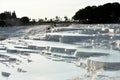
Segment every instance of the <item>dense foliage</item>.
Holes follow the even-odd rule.
[[[103,5],[97,6],[88,6],[82,9],[81,9],[77,12],[76,13],[73,17],[74,20],[78,20],[82,23],[119,23],[120,21],[120,4],[118,3],[108,3]]]
[[[82,23],[120,23],[120,4],[116,2],[117,3],[108,3],[103,5],[97,6],[88,6],[82,9],[81,9],[75,13],[75,14],[72,18],[72,20],[70,19],[66,16],[64,16],[64,20],[63,20],[58,16],[57,16],[54,18],[49,19],[45,17],[45,19],[38,19],[40,20],[33,19],[28,18],[30,17],[25,16],[21,18],[17,18],[15,11],[14,12],[10,12],[6,11],[2,13],[0,13],[0,27],[3,26],[1,27],[8,26],[12,26],[27,25],[45,24],[54,24],[61,23],[59,24],[63,23],[61,24],[72,23],[79,23],[77,22]]]
[[[22,17],[20,20],[22,25],[26,25],[29,24],[29,20],[31,20],[29,18],[25,16],[26,17]]]
[[[2,13],[0,13],[0,27],[11,26],[25,25],[27,25],[29,22],[29,18],[27,17],[17,18],[15,11],[14,12],[10,12],[6,11]]]
[[[14,26],[29,25],[39,25],[44,24],[42,25],[47,24],[51,24],[49,25],[54,24],[59,24],[57,23],[64,24],[69,24],[71,22],[69,18],[66,16],[64,16],[64,20],[63,20],[58,16],[57,16],[54,18],[49,19],[45,17],[45,19],[37,19],[39,20],[35,19],[32,19],[26,16],[24,16],[20,18],[17,17],[15,11],[14,12],[6,11],[2,13],[0,13],[0,27]]]
[[[0,26],[9,26],[14,25],[16,24],[12,22],[16,21],[17,17],[16,18],[16,13],[14,12],[6,12],[8,11],[5,12],[0,14]]]

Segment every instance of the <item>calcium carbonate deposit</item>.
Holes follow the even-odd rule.
[[[56,27],[48,25],[32,26],[20,26],[14,27],[0,28],[0,38],[2,39],[0,42],[0,80],[120,80],[120,29],[120,25],[118,24],[106,24],[86,25],[78,24],[80,25],[76,25],[72,24],[74,25],[66,26]]]

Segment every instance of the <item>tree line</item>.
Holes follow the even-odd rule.
[[[45,24],[49,24],[53,23],[51,24],[62,23],[66,23],[72,21],[66,16],[64,16],[64,20],[61,20],[63,19],[58,16],[54,17],[56,18],[48,19],[46,16],[44,19],[40,19],[36,20],[37,19],[32,19],[26,16],[24,16],[20,18],[18,18],[15,12],[14,10],[14,12],[6,11],[2,13],[0,13],[0,27],[14,26],[29,25],[34,25]]]
[[[10,12],[11,11],[6,11],[2,13],[0,13],[0,26],[4,27],[7,26],[17,26],[26,25],[47,24],[66,23],[64,24],[69,23],[120,23],[120,4],[116,2],[114,3],[108,3],[103,5],[95,6],[88,6],[84,8],[78,10],[75,14],[71,19],[66,16],[64,16],[64,20],[62,20],[62,18],[58,16],[54,17],[56,18],[49,19],[46,17],[43,19],[32,19],[26,16],[24,16],[20,18],[18,18],[15,12],[16,11]]]
[[[17,18],[15,11],[14,12],[6,11],[2,13],[0,13],[0,26],[3,27],[8,26],[12,26],[25,25],[29,24],[30,20],[29,18],[25,16],[21,18]]]
[[[81,23],[120,23],[120,4],[116,2],[114,3],[108,3],[103,5],[95,6],[88,6],[82,9],[81,9],[75,13],[75,14],[72,18],[75,20],[77,20]]]

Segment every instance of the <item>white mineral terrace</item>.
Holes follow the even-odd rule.
[[[62,37],[66,36],[69,37],[69,36],[73,37],[71,36],[76,37],[74,36],[80,37],[85,36],[83,37],[93,36],[95,35],[83,34],[75,33],[63,32],[58,32],[60,33],[55,32],[53,33],[47,33],[46,35],[50,36],[54,35],[52,36],[61,36]]]
[[[46,27],[50,27],[48,25],[43,27],[44,26],[37,26],[24,28],[20,28],[20,31],[17,27],[18,32],[17,30],[15,33],[12,33],[14,29],[12,31],[11,29],[12,36],[15,35],[15,37],[11,37],[7,39],[0,42],[0,71],[1,75],[0,76],[0,80],[120,80],[120,52],[119,39],[119,34],[118,36],[117,34],[118,38],[116,39],[113,34],[113,39],[106,37],[106,35],[101,35],[106,38],[102,40],[95,36],[99,34],[96,33],[98,29],[102,33],[99,35],[103,34],[110,34],[108,33],[102,32],[103,28],[108,29],[114,29],[110,27],[113,26],[120,26],[120,25],[111,25],[105,24],[107,25],[103,25],[97,24],[99,25],[72,25],[68,27],[55,27],[56,31],[57,32],[46,33]],[[89,32],[85,30],[93,30]],[[111,46],[110,48],[108,47],[103,47],[106,46]],[[92,47],[86,47],[86,45],[90,46]],[[17,36],[17,33],[19,33],[19,36]],[[79,45],[83,43],[83,46]],[[84,34],[84,32],[87,33],[87,34]],[[61,37],[56,37],[56,36],[60,36]],[[116,32],[116,34],[120,33]],[[9,74],[9,76],[6,75]],[[57,31],[58,28],[58,33]],[[83,30],[82,32],[80,31]]]

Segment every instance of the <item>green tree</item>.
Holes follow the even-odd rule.
[[[15,11],[12,13],[12,18],[17,18]]]
[[[44,22],[44,19],[40,19],[39,18],[38,23]]]
[[[5,13],[1,13],[0,16],[0,20],[6,20],[7,19],[7,15]]]
[[[45,21],[49,20],[46,18],[46,16],[44,21]]]
[[[37,23],[38,22],[34,19],[32,19],[31,24],[33,24],[33,25]]]
[[[118,3],[108,3],[103,5],[97,6],[88,6],[84,8],[79,10],[80,11],[77,11],[73,17],[74,20],[79,20],[80,22],[91,23],[112,23],[119,22],[120,20],[119,21],[120,17],[120,4]]]
[[[30,23],[30,19],[29,18],[25,16],[26,17],[22,17],[20,20],[22,24],[22,25],[26,25]]]
[[[64,16],[64,20],[67,21],[68,21],[68,17],[66,16]]]
[[[0,21],[0,27],[4,27],[6,25],[5,21]]]
[[[59,22],[60,21],[60,17],[56,16],[55,19],[56,22]]]

